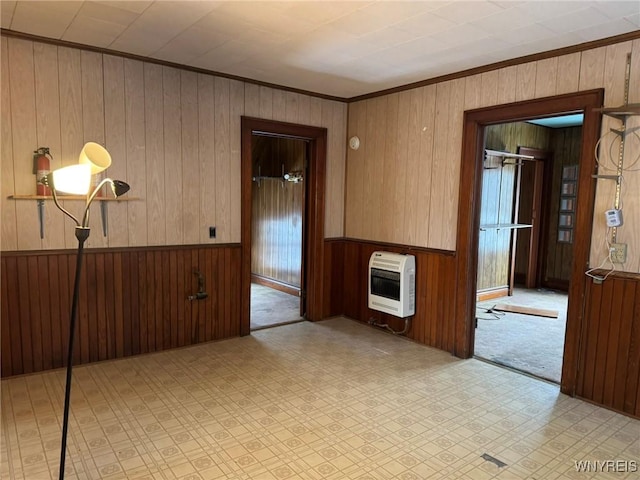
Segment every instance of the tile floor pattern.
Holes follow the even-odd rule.
[[[69,479],[374,479],[538,479],[637,478],[634,473],[602,474],[576,472],[574,460],[638,460],[640,456],[640,422],[559,393],[556,386],[473,359],[463,361],[441,351],[425,347],[342,317],[316,323],[303,322],[255,332],[251,336],[75,368],[67,466]],[[38,480],[57,478],[64,372],[60,370],[2,381],[2,478]],[[503,469],[481,458],[484,452],[508,464]]]

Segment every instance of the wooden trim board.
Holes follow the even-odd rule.
[[[498,311],[514,313],[537,316],[553,318],[558,318],[558,311],[552,310],[529,307],[519,305],[501,304],[496,304],[491,310]]]

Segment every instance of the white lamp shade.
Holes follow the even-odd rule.
[[[57,191],[70,194],[83,195],[87,194],[91,185],[91,167],[87,164],[77,164],[52,171],[53,187]]]
[[[91,166],[91,175],[96,174],[101,172],[111,165],[111,156],[105,148],[97,143],[93,142],[87,142],[84,146],[80,154],[79,159],[79,164],[87,164]]]

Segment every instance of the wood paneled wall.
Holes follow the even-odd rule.
[[[627,53],[633,52],[629,102],[640,102],[640,90],[632,86],[640,84],[640,39],[500,69],[349,104],[348,138],[356,134],[360,139],[360,149],[347,151],[347,167],[345,213],[345,237],[418,246],[437,249],[456,250],[456,239],[463,111],[478,108],[598,88],[605,88],[605,107],[622,105]],[[640,272],[640,222],[629,222],[620,230],[619,240],[629,243],[629,260],[623,269],[632,272]],[[613,200],[613,181],[598,180],[595,218],[600,219]],[[604,222],[594,221],[591,264],[598,265],[602,259],[600,254],[605,230]],[[629,194],[625,196],[625,214],[633,218],[640,218],[640,196]],[[624,177],[628,192],[640,191],[640,172],[630,173]],[[620,122],[606,117],[601,129],[604,134],[612,127],[620,128]],[[628,165],[637,157],[639,147],[627,149],[624,156]],[[627,126],[640,125],[640,117],[633,117]]]
[[[261,176],[266,177],[253,182],[252,187],[252,210],[251,273],[295,287],[301,288],[302,238],[303,203],[305,182],[294,183],[282,180],[282,172],[303,172],[307,153],[307,144],[304,140],[254,136],[253,177]]]
[[[111,55],[3,36],[1,40],[1,126],[2,228],[0,240],[4,251],[76,248],[73,227],[51,203],[47,202],[44,240],[39,238],[36,202],[6,200],[10,194],[35,194],[32,152],[40,146],[50,147],[53,157],[52,168],[75,163],[85,141],[95,141],[106,146],[114,159],[108,176],[125,180],[132,186],[129,195],[141,200],[109,204],[109,236],[91,235],[87,248],[104,247],[225,243],[240,242],[240,119],[243,115],[328,128],[325,232],[327,236],[343,236],[344,172],[347,105],[343,103]],[[79,201],[67,201],[64,206],[74,212],[83,207]],[[217,226],[217,239],[209,239],[209,226]],[[99,206],[94,204],[91,212],[95,223],[99,217]]]
[[[481,209],[480,218],[481,229],[479,234],[477,291],[505,288],[509,286],[512,241],[513,231],[509,229],[483,229],[481,225],[494,224],[506,224],[513,223],[517,176],[519,167],[512,165],[504,165],[499,168],[483,168]],[[518,154],[518,147],[546,149],[549,143],[550,129],[525,122],[515,122],[488,126],[485,130],[485,145],[488,149]],[[526,267],[526,261],[528,254],[529,229],[519,229],[516,234],[518,245],[523,244],[526,248],[519,248],[520,252],[525,254],[524,262]],[[520,181],[520,199],[531,184]]]
[[[74,364],[118,358],[236,336],[240,330],[240,245],[173,247],[85,251],[76,328]],[[75,251],[42,251],[29,253],[12,252],[1,256],[1,298],[2,377],[66,366],[70,308],[76,261]],[[198,269],[204,276],[208,299],[190,302],[187,297],[198,291],[198,279],[193,270]]]
[[[448,252],[431,251],[404,246],[362,241],[350,239],[326,241],[326,257],[331,266],[332,275],[328,281],[330,296],[326,309],[327,313],[333,315],[341,314],[366,323],[372,317],[381,323],[386,323],[399,332],[404,328],[404,320],[368,308],[368,265],[371,254],[378,249],[398,253],[413,254],[416,258],[416,311],[407,337],[420,343],[452,352],[454,347],[454,327],[453,304],[450,293],[454,290],[455,280],[454,256]]]
[[[549,225],[548,235],[546,239],[546,256],[543,275],[543,279],[547,285],[556,288],[561,285],[567,285],[570,279],[573,256],[573,244],[558,242],[558,226],[560,202],[560,196],[562,185],[562,169],[566,166],[578,165],[579,161],[582,133],[581,127],[571,127],[573,128],[557,129],[552,132],[550,142],[550,149],[553,155],[553,163],[552,184],[548,201],[549,209]],[[596,217],[595,222],[602,221],[604,216]]]
[[[585,315],[586,328],[582,330],[582,354],[579,361],[576,395],[640,418],[640,276],[612,274],[603,284],[588,282],[586,294]]]

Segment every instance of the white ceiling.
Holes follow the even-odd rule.
[[[20,1],[1,0],[1,27],[6,29],[133,54],[322,94],[348,98],[518,57],[608,37],[640,29],[640,0],[624,1],[432,1]]]

